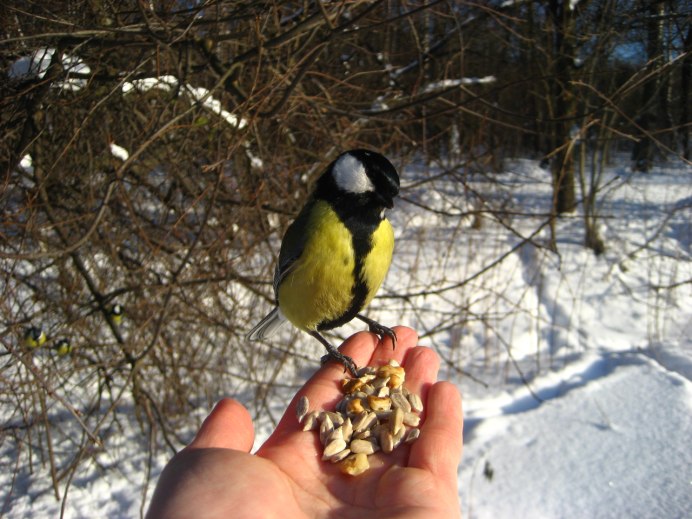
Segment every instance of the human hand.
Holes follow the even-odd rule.
[[[303,432],[295,416],[295,407],[300,397],[307,395],[311,409],[329,408],[341,393],[338,382],[343,378],[343,367],[335,362],[324,365],[295,396],[273,434],[255,454],[248,454],[253,444],[254,432],[250,414],[240,403],[231,399],[221,400],[204,422],[194,440],[171,460],[161,475],[148,512],[147,518],[318,518],[322,517],[357,518],[436,518],[460,516],[457,485],[457,467],[461,457],[463,423],[460,394],[453,384],[446,382],[435,382],[440,359],[432,349],[417,346],[417,334],[410,328],[396,327],[397,347],[394,351],[388,338],[380,342],[375,335],[367,332],[358,333],[346,340],[340,350],[360,365],[382,365],[393,357],[406,368],[406,388],[420,395],[425,405],[420,436],[412,445],[402,444],[390,454],[379,453],[369,457],[371,469],[356,477],[342,475],[337,465],[321,460],[321,448],[316,434]]]

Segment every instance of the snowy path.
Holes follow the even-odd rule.
[[[692,383],[676,373],[668,371],[642,354],[625,353],[610,355],[585,363],[581,371],[575,371],[560,384],[538,390],[539,395],[550,398],[539,405],[532,397],[515,395],[498,416],[481,419],[467,418],[466,446],[459,489],[464,499],[462,509],[466,518],[530,518],[553,517],[616,518],[620,517],[683,518],[692,511],[692,472],[690,439],[692,435]]]

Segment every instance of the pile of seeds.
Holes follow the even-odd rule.
[[[421,398],[404,387],[405,371],[394,359],[387,364],[379,368],[365,367],[358,371],[358,378],[346,378],[342,380],[343,399],[336,405],[335,411],[309,411],[309,400],[304,396],[299,400],[296,411],[299,423],[303,425],[303,431],[317,430],[323,447],[323,460],[339,463],[343,473],[355,476],[364,472],[369,468],[368,456],[378,451],[390,453],[402,443],[410,444],[419,437],[420,412],[424,409]]]

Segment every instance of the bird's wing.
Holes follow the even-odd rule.
[[[276,307],[266,316],[251,330],[247,333],[246,338],[251,341],[263,340],[274,334],[279,327],[285,323],[286,319],[279,308]]]
[[[295,267],[296,261],[301,255],[305,247],[309,233],[308,224],[312,207],[315,203],[311,200],[306,205],[296,218],[287,229],[282,241],[279,257],[276,267],[273,284],[275,296],[278,299],[278,289],[281,282]]]

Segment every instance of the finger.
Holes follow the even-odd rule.
[[[431,348],[418,346],[418,347],[408,350],[402,364],[405,369],[406,377],[405,385],[408,390],[419,395],[425,403],[428,387],[437,380],[437,375],[439,370],[440,362],[439,356]]]
[[[422,426],[419,439],[412,445],[409,456],[409,466],[426,470],[437,476],[440,480],[456,486],[457,476],[457,470],[461,457],[463,442],[463,420],[461,396],[457,388],[451,383],[443,381],[437,383],[430,387],[427,398],[427,414]]]
[[[387,337],[378,342],[370,358],[366,361],[367,365],[376,366],[384,365],[391,359],[395,360],[401,364],[409,351],[417,346],[418,342],[418,336],[416,331],[410,328],[401,326],[398,326],[393,329],[397,337],[397,346],[393,350],[391,338]]]
[[[193,441],[189,444],[188,449],[216,448],[223,448],[249,452],[254,442],[254,430],[251,418],[246,408],[236,400],[225,398],[218,402],[209,415],[204,421]]]

